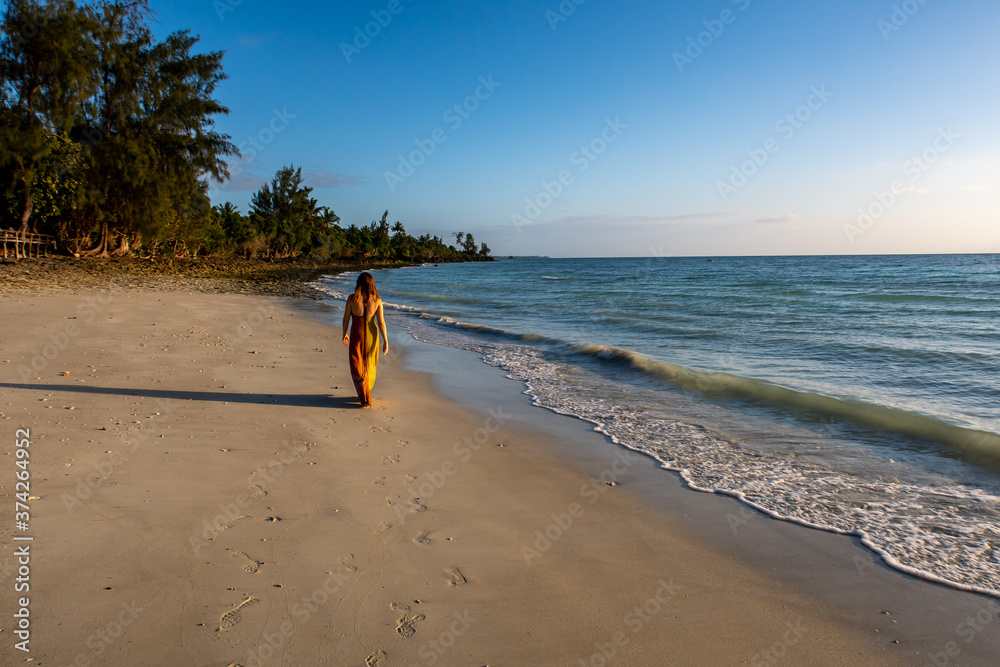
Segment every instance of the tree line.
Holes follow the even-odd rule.
[[[226,159],[239,153],[230,137],[215,130],[214,118],[230,113],[213,95],[225,75],[222,68],[223,52],[196,53],[197,37],[183,29],[157,42],[149,26],[153,14],[146,0],[97,0],[85,5],[69,0],[9,0],[3,15],[0,58],[0,227],[56,236],[61,246],[80,257],[130,254],[182,256],[233,255],[248,257],[328,257],[357,255],[426,260],[487,259],[491,253],[485,243],[477,248],[471,234],[457,234],[454,246],[435,236],[411,237],[399,222],[390,227],[387,212],[379,222],[342,228],[338,215],[315,200],[295,165],[284,167],[252,197],[249,213],[243,215],[230,203],[212,206],[208,181],[225,182],[229,176]]]
[[[388,210],[379,221],[364,225],[352,224],[345,228],[340,226],[340,219],[333,210],[319,204],[311,195],[312,189],[304,184],[301,169],[293,165],[281,168],[270,182],[252,195],[249,215],[242,215],[230,202],[213,208],[205,248],[212,253],[226,247],[244,257],[264,256],[273,257],[318,256],[323,257],[352,256],[375,257],[425,261],[446,260],[490,260],[490,250],[484,242],[478,248],[472,233],[456,233],[456,246],[450,246],[440,237],[427,234],[417,237],[409,235],[399,220],[390,226]]]

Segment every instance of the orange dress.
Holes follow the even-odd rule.
[[[379,355],[379,334],[377,320],[377,308],[371,316],[366,318],[364,314],[366,309],[363,305],[361,316],[357,316],[352,311],[349,338],[349,359],[351,376],[360,401],[363,406],[371,403],[371,390],[375,380]]]

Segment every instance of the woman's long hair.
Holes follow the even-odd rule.
[[[358,277],[353,297],[359,300],[360,304],[364,305],[373,300],[377,302],[379,297],[373,276],[367,272],[362,272]]]

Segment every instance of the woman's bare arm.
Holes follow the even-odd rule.
[[[382,348],[382,354],[385,355],[388,351],[388,341],[386,332],[386,328],[383,311],[383,305],[380,299],[378,306],[377,314],[378,320],[378,324],[383,343]]]
[[[345,307],[345,311],[342,324],[343,330],[343,342],[345,345],[349,344],[349,339],[348,330],[352,309],[351,298],[348,298]]]

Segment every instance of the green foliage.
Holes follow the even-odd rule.
[[[32,216],[31,222],[35,228],[52,229],[63,231],[81,208],[83,200],[81,172],[84,157],[81,145],[67,138],[48,134],[45,138],[45,153],[36,166],[31,186]],[[6,175],[14,181],[4,197],[4,218],[2,226],[15,226],[20,220],[24,198],[23,181],[12,178],[9,170]]]
[[[311,195],[312,189],[303,185],[301,168],[296,169],[294,165],[280,169],[270,183],[265,185],[251,198],[251,224],[258,234],[268,240],[270,253],[279,256],[294,256],[315,251],[326,246],[328,223],[327,213]]]
[[[0,166],[7,194],[16,196],[17,202],[5,217],[16,218],[19,227],[26,230],[35,205],[33,187],[43,162],[55,146],[54,136],[66,133],[72,126],[81,100],[92,91],[86,68],[86,37],[89,24],[85,19],[86,12],[80,11],[70,0],[51,0],[45,3],[29,0],[9,0],[3,16],[0,37]]]
[[[4,12],[0,54],[3,83],[0,93],[0,176],[8,194],[3,217],[19,220],[24,227],[35,212],[34,228],[85,244],[96,233],[98,246],[90,252],[105,255],[117,242],[120,251],[143,239],[155,243],[169,237],[186,247],[212,226],[204,177],[226,178],[225,156],[237,152],[227,137],[213,131],[212,116],[229,112],[211,96],[223,76],[220,53],[198,54],[191,51],[198,41],[187,31],[175,32],[159,43],[152,38],[147,0],[120,1],[104,0],[80,6],[69,0],[13,0]],[[52,182],[51,155],[60,166],[56,177],[63,185]],[[76,150],[68,155],[55,139],[69,142]]]
[[[373,221],[369,227],[369,232],[370,244],[374,255],[381,256],[389,256],[391,240],[390,233],[390,226],[388,222],[388,211],[386,211],[378,224]]]
[[[301,168],[284,167],[253,196],[249,214],[244,216],[229,203],[213,207],[207,192],[208,178],[223,183],[229,176],[225,157],[239,153],[228,137],[215,131],[213,118],[229,111],[214,98],[215,89],[224,78],[221,52],[196,53],[198,39],[185,29],[157,42],[150,28],[148,0],[95,0],[81,5],[71,0],[8,0],[0,26],[0,224],[53,235],[75,254],[105,256],[136,251],[151,255],[239,254],[246,257],[357,256],[417,261],[490,259],[485,243],[478,251],[472,234],[457,233],[457,247],[446,245],[438,236],[411,237],[400,222],[390,225],[387,210],[378,222],[341,228],[339,216],[311,196],[312,189],[304,184]]]
[[[300,168],[291,165],[280,169],[271,180],[252,195],[250,213],[244,216],[230,203],[215,206],[210,214],[214,223],[206,232],[212,236],[203,243],[206,251],[217,252],[234,251],[245,257],[294,257],[298,256],[390,258],[406,261],[490,260],[489,250],[484,243],[478,251],[471,234],[461,234],[464,244],[461,251],[447,245],[437,236],[424,235],[418,239],[407,234],[402,223],[397,221],[390,226],[388,210],[384,212],[380,220],[362,226],[352,223],[345,229],[340,226],[340,219],[333,210],[319,205],[311,196],[312,188],[306,186]],[[217,230],[221,230],[223,237],[220,242]]]

